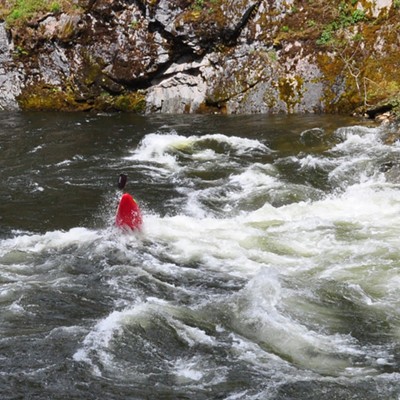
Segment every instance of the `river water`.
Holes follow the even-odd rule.
[[[161,116],[0,113],[0,399],[8,399],[330,399],[400,399],[400,213],[399,144],[385,144],[389,131],[352,118],[324,116]],[[127,189],[143,207],[144,225],[141,233],[122,232],[112,225],[118,200],[117,177],[122,171],[129,175]]]

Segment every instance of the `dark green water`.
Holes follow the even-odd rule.
[[[160,116],[0,113],[0,399],[398,399],[400,395],[400,272],[400,190],[396,167],[400,146],[384,144],[388,131],[351,118],[322,116]],[[112,225],[119,196],[115,181],[122,171],[130,176],[127,188],[141,204],[145,223],[141,233],[122,233]]]

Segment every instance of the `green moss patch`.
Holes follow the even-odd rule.
[[[95,98],[87,99],[81,99],[75,93],[72,88],[61,89],[58,87],[49,85],[42,83],[38,83],[27,86],[17,100],[22,110],[37,111],[121,111],[141,113],[144,112],[146,103],[144,94],[139,92],[129,92],[114,96],[107,93],[103,93]]]
[[[118,111],[139,113],[143,113],[145,110],[146,103],[144,94],[140,92],[128,92],[115,96],[113,96],[107,93],[104,93],[96,99],[94,105],[94,109],[98,110],[109,111]]]
[[[43,111],[84,111],[89,109],[92,107],[84,102],[78,102],[75,97],[73,91],[69,89],[63,90],[58,87],[41,83],[40,83],[27,86],[18,98],[18,103],[22,110]]]
[[[9,26],[26,23],[25,22],[45,13],[50,13],[71,12],[77,9],[77,7],[72,1],[66,0],[5,0],[0,7],[0,18],[3,18]]]

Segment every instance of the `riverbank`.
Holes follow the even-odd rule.
[[[337,113],[365,115],[371,118],[389,112],[392,116],[398,113],[400,80],[398,76],[400,43],[397,33],[400,23],[399,0],[353,1],[349,2],[312,0],[305,2],[294,0],[270,2],[266,1],[188,0],[125,1],[83,0],[45,3],[27,11],[19,9],[27,0],[14,5],[11,1],[1,10],[0,35],[0,108],[6,110],[109,111],[132,111],[142,113],[211,113],[234,114],[275,113]]]

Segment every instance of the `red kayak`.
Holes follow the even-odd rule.
[[[118,208],[116,216],[116,226],[123,228],[128,228],[134,230],[140,229],[143,222],[141,212],[139,206],[130,194],[126,193],[122,195]]]

